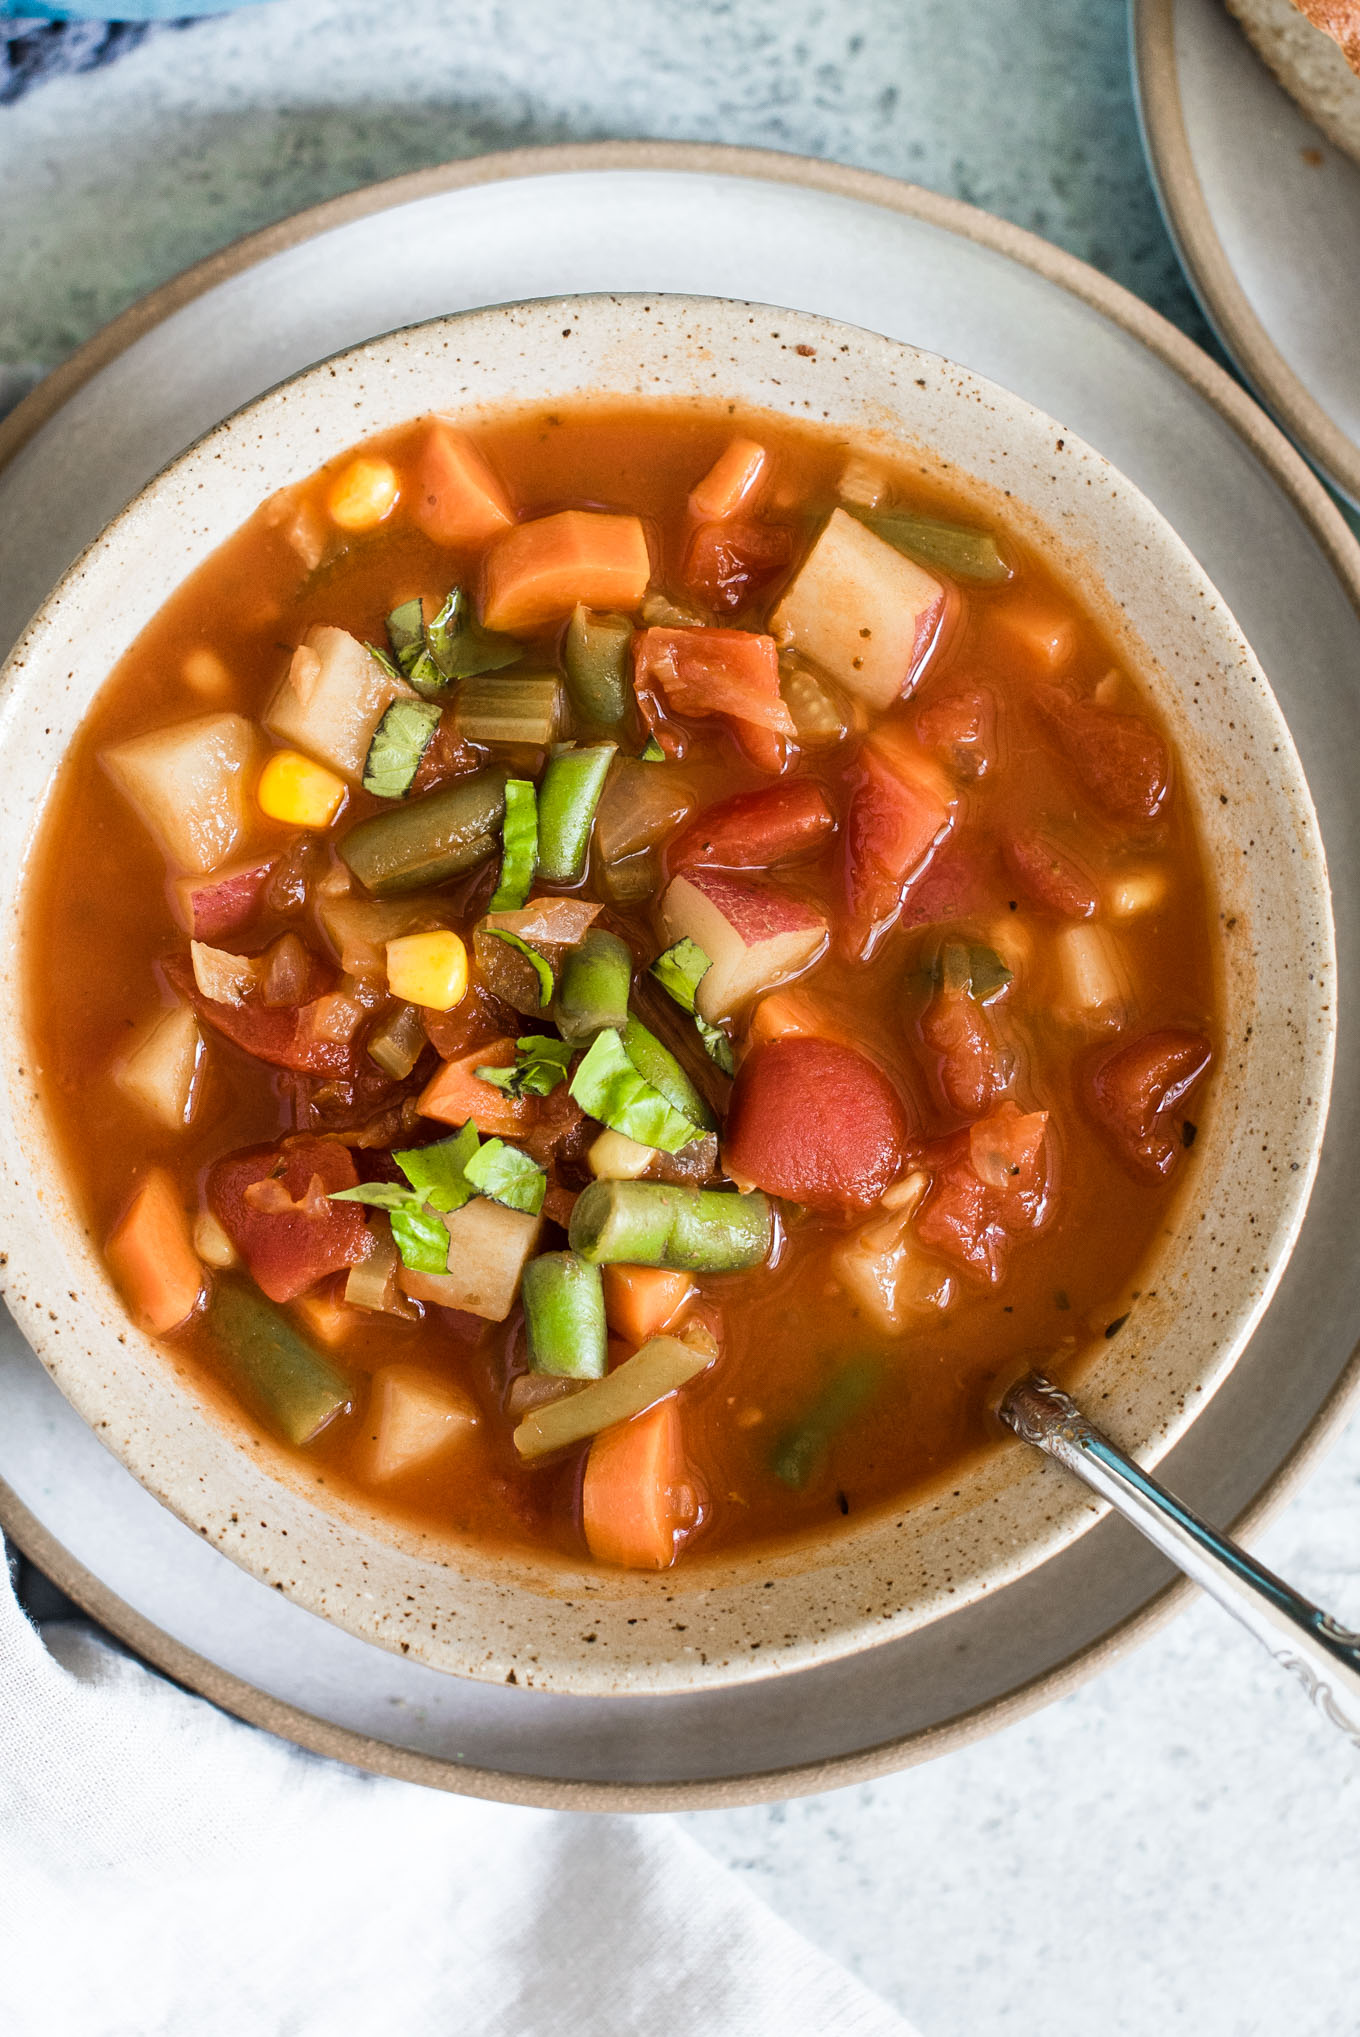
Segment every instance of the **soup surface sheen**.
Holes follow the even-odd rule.
[[[599,406],[456,427],[426,418],[348,454],[262,509],[175,593],[100,690],[51,798],[29,885],[31,1027],[46,1098],[78,1200],[135,1318],[162,1338],[208,1402],[275,1437],[317,1483],[433,1535],[644,1568],[839,1526],[949,1476],[986,1443],[993,1383],[1033,1351],[1060,1367],[1123,1325],[1184,1176],[1216,1030],[1210,908],[1187,793],[1152,705],[1050,565],[920,465],[776,419],[714,407]]]

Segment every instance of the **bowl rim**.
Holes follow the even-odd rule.
[[[528,150],[420,171],[296,215],[185,273],[107,328],[0,426],[0,465],[86,380],[178,305],[263,256],[354,218],[436,192],[507,177],[622,168],[718,173],[794,183],[848,195],[933,223],[1001,252],[1063,287],[1142,340],[1234,425],[1297,506],[1356,606],[1360,610],[1360,552],[1316,480],[1247,395],[1160,315],[1071,256],[965,205],[874,174],[758,151],[689,144],[634,144],[625,142]],[[276,1703],[159,1634],[78,1565],[63,1561],[59,1547],[9,1494],[15,1537],[114,1630],[227,1706],[308,1744],[379,1769],[466,1790],[477,1777],[477,1793],[525,1803],[569,1803],[578,1808],[645,1808],[764,1800],[881,1773],[976,1736],[1071,1687],[1153,1626],[1188,1595],[1188,1586],[1174,1585],[1102,1637],[1029,1684],[955,1719],[853,1754],[770,1774],[672,1785],[546,1783],[497,1771],[446,1770],[436,1758],[408,1754]],[[1280,1500],[1338,1421],[1360,1382],[1360,1362],[1353,1358],[1310,1425],[1243,1518],[1255,1521]]]

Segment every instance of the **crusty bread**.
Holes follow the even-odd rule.
[[[1268,0],[1227,0],[1252,43],[1286,89],[1330,140],[1360,162],[1360,0]]]

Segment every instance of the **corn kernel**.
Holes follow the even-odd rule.
[[[268,817],[288,824],[315,829],[325,829],[334,819],[346,797],[347,788],[342,778],[298,751],[284,750],[273,753],[260,776],[256,795],[259,806]]]
[[[1162,904],[1167,890],[1167,879],[1163,872],[1156,870],[1127,871],[1114,880],[1107,894],[1108,909],[1117,917],[1126,918],[1154,910]]]
[[[361,457],[349,462],[331,486],[326,499],[328,512],[333,522],[345,530],[358,531],[369,529],[382,522],[392,511],[399,496],[399,480],[395,469],[385,460]]]
[[[392,995],[403,1002],[445,1012],[460,1004],[468,988],[467,950],[457,934],[445,929],[401,936],[386,943],[388,986]]]
[[[232,691],[232,679],[230,671],[220,656],[205,647],[189,651],[183,661],[182,676],[186,685],[206,699],[222,699]]]

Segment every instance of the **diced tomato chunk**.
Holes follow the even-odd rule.
[[[958,1116],[978,1119],[987,1111],[1002,1086],[995,1046],[984,1014],[965,989],[941,989],[933,996],[921,1018],[920,1029],[932,1082],[946,1110]]]
[[[952,824],[956,801],[940,783],[939,771],[918,747],[896,737],[877,736],[865,743],[857,761],[856,775],[844,825],[846,895],[849,914],[847,935],[852,951],[867,958],[899,913],[912,879],[921,871]]]
[[[1101,1063],[1093,1078],[1093,1112],[1123,1158],[1139,1173],[1166,1176],[1172,1171],[1185,1145],[1183,1104],[1212,1061],[1212,1049],[1207,1037],[1188,1028],[1166,1028],[1127,1042]]]
[[[725,1165],[736,1180],[817,1209],[869,1208],[903,1169],[911,1137],[907,1115],[898,1093],[878,1066],[854,1048],[832,1040],[791,1035],[755,1047],[742,1062],[731,1097],[724,1148]]]
[[[719,801],[691,821],[670,847],[667,859],[672,870],[709,866],[733,869],[762,869],[815,851],[835,829],[835,816],[822,789],[812,780],[800,778]]]
[[[225,1157],[212,1166],[207,1186],[209,1204],[264,1293],[274,1302],[288,1303],[327,1276],[364,1259],[369,1249],[369,1236],[362,1209],[356,1205],[326,1201],[330,1193],[357,1185],[358,1176],[349,1152],[337,1139],[305,1135]]]
[[[162,964],[167,978],[215,1030],[265,1064],[294,1072],[353,1080],[359,1063],[356,1040],[332,1040],[314,1035],[307,1022],[308,1007],[329,990],[333,973],[313,954],[305,999],[297,1005],[266,1007],[255,992],[239,1006],[204,997],[199,991],[191,968],[182,957],[170,957]]]
[[[1095,800],[1117,819],[1134,820],[1154,818],[1164,804],[1170,788],[1171,763],[1166,744],[1156,730],[1140,716],[1106,709],[1091,701],[1078,699],[1057,685],[1037,685],[1033,695],[1048,725],[1055,730],[1082,783]]]
[[[793,719],[780,695],[776,648],[771,636],[741,630],[653,627],[639,633],[634,640],[634,679],[640,704],[646,716],[648,700],[659,693],[674,714],[698,717],[725,715],[760,767],[776,770],[782,767],[782,750],[769,738],[795,735]]]
[[[791,562],[794,550],[794,532],[785,526],[749,522],[725,521],[704,523],[695,532],[688,548],[681,576],[686,588],[713,610],[733,613],[766,588]]]
[[[1047,1160],[1047,1112],[1024,1113],[1007,1101],[987,1118],[929,1150],[933,1181],[915,1224],[919,1240],[977,1280],[995,1285],[1003,1276],[1013,1238],[1042,1226],[1051,1210]]]
[[[945,693],[922,703],[917,712],[914,725],[920,743],[937,752],[955,775],[971,781],[982,777],[995,766],[997,754],[997,704],[993,692],[980,686]]]
[[[1003,843],[1006,864],[1028,902],[1066,918],[1085,919],[1095,914],[1099,904],[1098,892],[1078,861],[1044,831],[1033,829],[1013,831]]]

